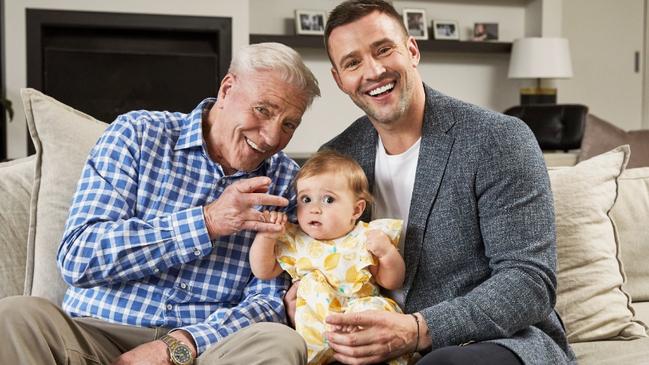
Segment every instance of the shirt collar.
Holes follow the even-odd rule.
[[[175,146],[174,149],[177,150],[195,147],[200,147],[203,145],[202,124],[203,116],[207,114],[216,101],[216,98],[206,98],[197,105],[185,118],[185,120],[181,127],[179,137]]]

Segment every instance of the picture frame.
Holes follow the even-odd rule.
[[[426,17],[426,13],[424,9],[403,9],[403,20],[409,35],[416,39],[424,40],[428,39],[428,29]]]
[[[295,11],[296,33],[302,35],[323,35],[326,21],[326,15],[325,11],[319,10],[307,10],[299,9]]]
[[[433,25],[434,39],[439,40],[459,40],[459,26],[457,21],[451,20],[434,20]]]
[[[498,23],[486,23],[478,22],[474,24],[472,41],[497,41],[499,38],[499,34]]]

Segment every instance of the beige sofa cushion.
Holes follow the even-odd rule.
[[[25,294],[44,297],[60,305],[67,286],[63,281],[56,265],[56,255],[62,236],[70,205],[84,164],[91,148],[108,125],[65,105],[33,89],[23,89],[21,92],[29,131],[36,149],[34,181],[31,200],[29,233],[27,251],[25,286]]]
[[[596,341],[571,344],[571,346],[577,356],[578,364],[583,365],[608,365],[615,364],[620,365],[643,364],[649,363],[649,337],[642,338],[629,341]],[[649,302],[634,303],[638,318],[646,323],[649,323]]]
[[[34,172],[34,157],[29,157],[9,162],[0,163],[0,289],[0,298],[13,295],[19,295],[23,293],[29,217],[29,208]]]
[[[619,264],[617,239],[613,224],[608,214],[616,200],[617,192],[617,178],[623,171],[628,160],[629,146],[623,146],[604,154],[582,162],[572,167],[551,169],[549,173],[554,196],[557,231],[558,284],[556,308],[560,313],[565,324],[569,341],[578,342],[608,339],[631,339],[647,336],[643,323],[634,320],[629,296],[622,290],[624,275]]]
[[[620,248],[624,271],[627,276],[627,280],[623,287],[631,296],[634,303],[640,301],[649,301],[649,167],[628,169],[619,178],[619,196],[610,214],[612,219],[616,226],[619,237],[621,248]]]

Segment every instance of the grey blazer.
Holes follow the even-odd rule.
[[[406,279],[404,285],[406,295],[405,312],[421,312],[426,319],[434,348],[483,341],[490,341],[509,348],[527,364],[566,364],[575,362],[575,357],[567,342],[561,321],[554,309],[556,280],[556,240],[553,203],[549,179],[540,149],[531,131],[519,120],[448,97],[425,85],[426,101],[419,157],[405,240]],[[378,135],[367,117],[361,117],[342,133],[323,146],[351,155],[362,166],[372,187],[374,182],[374,167]],[[361,219],[367,220],[371,216],[368,209]]]

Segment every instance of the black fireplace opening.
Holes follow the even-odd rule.
[[[230,18],[139,14],[84,12],[35,9],[27,9],[27,85],[43,92],[66,104],[110,124],[119,114],[138,109],[189,112],[205,97],[216,95],[220,81],[227,71],[231,57],[231,45],[232,31]],[[29,154],[35,151],[29,140]]]

